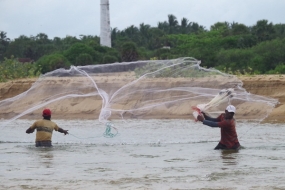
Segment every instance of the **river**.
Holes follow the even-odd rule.
[[[237,131],[242,148],[239,152],[213,150],[220,138],[220,129],[210,127],[188,120],[129,120],[125,121],[119,120],[112,121],[119,133],[113,138],[104,138],[105,127],[96,120],[54,120],[60,127],[69,130],[70,134],[65,136],[55,131],[53,135],[53,148],[36,148],[34,145],[35,133],[26,135],[25,130],[32,124],[32,120],[17,120],[1,127],[0,142],[0,189],[115,189],[255,189],[285,189],[285,161],[285,126],[280,124],[261,124],[242,122],[238,122]],[[2,119],[1,123],[6,122]]]

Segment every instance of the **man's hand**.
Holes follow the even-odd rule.
[[[63,133],[66,134],[64,135],[69,134],[68,131],[69,130],[63,130]]]
[[[205,120],[203,116],[202,115],[198,115],[197,118],[197,120],[203,122]]]
[[[66,135],[67,133],[68,135],[68,130],[65,130],[61,128],[60,129],[59,127],[58,132],[63,133]]]
[[[27,134],[33,133],[34,131],[34,129],[28,128],[26,131]]]
[[[205,115],[207,115],[203,112],[201,112],[205,119]]]

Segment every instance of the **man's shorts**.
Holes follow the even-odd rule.
[[[38,147],[52,147],[51,141],[36,141],[36,142],[35,146]]]

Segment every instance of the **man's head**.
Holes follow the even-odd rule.
[[[42,116],[46,119],[50,119],[51,117],[51,110],[49,109],[44,109],[43,112]]]
[[[233,105],[228,105],[230,106],[227,106],[226,110],[231,113],[235,113],[236,109]]]
[[[224,117],[227,119],[232,119],[236,111],[236,109],[233,105],[229,105],[229,107],[228,105],[225,111],[226,116]]]

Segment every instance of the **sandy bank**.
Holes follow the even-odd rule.
[[[250,93],[274,98],[278,99],[280,103],[273,111],[266,120],[266,122],[285,122],[285,116],[284,118],[285,108],[284,104],[285,98],[285,76],[281,75],[260,75],[256,76],[240,76],[239,78],[243,83],[243,87]],[[64,119],[97,119],[102,106],[100,97],[94,98],[89,98],[86,97],[82,98],[76,98],[64,100],[59,103],[54,103],[48,106],[53,110],[53,118]],[[0,83],[0,100],[2,100],[13,97],[29,89],[34,84],[37,79],[21,79],[12,81],[4,83]],[[116,88],[116,84],[120,83],[120,85],[129,83],[131,79],[130,76],[126,76],[126,73],[122,73],[115,75],[109,76],[106,78],[102,77],[98,78],[98,83],[103,84],[111,88]],[[170,118],[189,119],[189,113],[193,113],[189,106],[180,106],[178,111],[174,114],[165,113],[159,115],[154,112],[148,114],[146,118]],[[178,84],[182,84],[184,79],[176,79],[164,81],[156,81],[152,79],[145,84],[150,85],[161,85],[174,86]],[[60,88],[63,85],[80,85],[77,81],[73,81],[73,79],[52,81],[54,89]],[[9,118],[13,114],[13,110],[5,109],[1,109],[5,111],[0,111],[1,118]],[[27,115],[26,118],[35,119],[40,117],[40,109]],[[37,97],[30,97],[27,100],[27,106],[33,102]],[[137,100],[132,100],[128,99],[128,101],[135,101]]]

